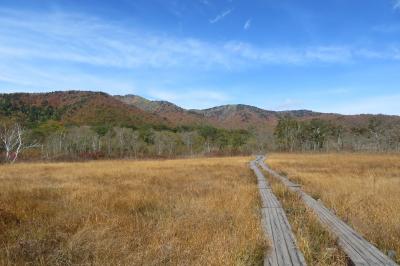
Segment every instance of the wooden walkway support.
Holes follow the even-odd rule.
[[[306,265],[306,263],[303,255],[297,247],[295,239],[285,213],[280,203],[272,191],[265,177],[257,166],[255,161],[253,161],[250,166],[256,175],[262,201],[262,223],[266,234],[271,241],[272,246],[264,261],[264,265],[279,266],[302,265]]]
[[[264,163],[265,157],[258,157],[257,162],[263,169],[286,185],[291,190],[299,194],[307,206],[311,208],[318,217],[322,224],[338,238],[338,244],[347,255],[354,265],[383,265],[394,266],[398,265],[373,245],[366,240],[353,229],[334,214],[320,202],[316,200],[301,190],[300,186],[292,182],[286,177],[275,172]]]

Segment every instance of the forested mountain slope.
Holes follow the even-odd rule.
[[[135,127],[145,125],[168,125],[165,120],[148,112],[146,112],[134,106],[122,103],[113,97],[105,93],[97,92],[69,91],[65,92],[39,93],[30,94],[26,93],[4,94],[0,94],[0,117],[17,119],[24,123],[31,124],[35,124],[51,120],[59,121],[67,125],[98,125],[107,124],[116,126]]]

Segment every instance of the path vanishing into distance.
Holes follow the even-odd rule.
[[[296,246],[295,238],[292,232],[283,209],[277,198],[273,195],[272,191],[258,166],[265,170],[267,173],[281,181],[289,190],[299,194],[306,205],[315,213],[322,225],[326,228],[338,239],[338,243],[341,248],[346,254],[351,262],[355,265],[384,265],[395,266],[397,264],[373,245],[366,240],[352,228],[334,214],[319,201],[316,200],[301,190],[301,186],[292,182],[285,176],[279,174],[265,164],[265,156],[257,156],[256,160],[251,162],[250,166],[257,176],[258,184],[262,200],[262,213],[263,225],[266,229],[266,233],[272,244],[271,252],[269,253],[264,261],[264,265],[306,265],[302,254]]]
[[[258,157],[256,161],[252,161],[250,166],[257,177],[258,185],[262,201],[262,224],[266,234],[271,241],[272,246],[270,251],[264,260],[264,265],[306,265],[306,263],[303,255],[296,245],[296,240],[283,208],[279,201],[273,193],[265,177],[257,166],[258,160],[262,157]]]

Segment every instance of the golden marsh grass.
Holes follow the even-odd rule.
[[[279,181],[265,172],[273,192],[282,204],[285,211],[293,232],[296,238],[297,244],[303,254],[308,265],[316,265],[320,266],[335,265],[348,265],[348,261],[345,254],[339,248],[336,240],[321,224],[312,210],[305,206],[299,195],[294,192],[292,192]]]
[[[221,158],[154,161],[105,161],[78,163],[44,163],[5,165],[0,167],[0,265],[70,265],[74,264],[97,265],[157,265],[162,264],[185,265],[252,265],[261,263],[266,245],[261,226],[259,212],[260,204],[256,180],[248,166],[249,157]]]
[[[351,225],[367,239],[385,252],[393,249],[397,254],[397,262],[400,262],[400,155],[372,154],[277,154],[269,155],[267,162],[274,169],[285,174],[292,180],[303,185],[303,189],[315,198],[319,198],[340,217]]]

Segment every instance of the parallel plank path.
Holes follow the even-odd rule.
[[[266,179],[256,164],[256,161],[252,161],[250,166],[256,175],[262,201],[262,222],[265,232],[272,243],[271,251],[266,257],[264,261],[264,265],[278,266],[295,265],[306,265],[306,263],[303,255],[297,247],[295,239],[285,213],[280,203],[273,193]],[[258,159],[262,159],[259,156]]]
[[[255,162],[263,168],[263,169],[286,185],[290,190],[299,194],[307,206],[313,210],[321,222],[323,224],[337,237],[339,245],[347,255],[354,265],[382,265],[395,266],[397,264],[366,240],[353,229],[334,214],[320,202],[317,201],[301,190],[299,185],[292,182],[286,177],[275,172],[264,163],[265,157],[259,156]]]

